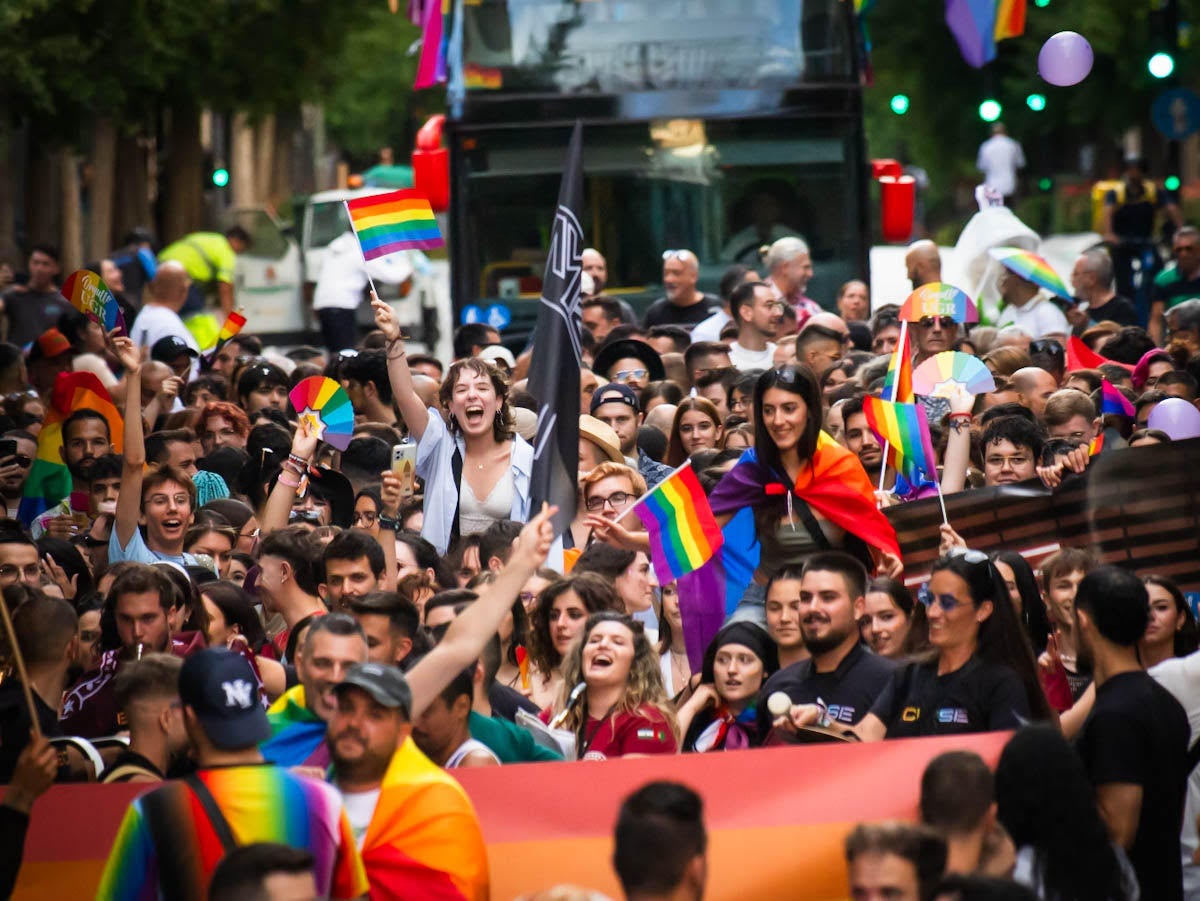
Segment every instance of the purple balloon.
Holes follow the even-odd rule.
[[[1181,398],[1172,397],[1158,403],[1151,412],[1147,422],[1149,428],[1164,431],[1174,440],[1183,440],[1200,436],[1200,411],[1192,404]]]
[[[1083,80],[1090,72],[1093,64],[1093,51],[1088,41],[1078,33],[1071,31],[1063,31],[1052,36],[1043,44],[1038,57],[1038,70],[1043,79],[1049,83],[1058,86],[1068,86],[1076,84]]]

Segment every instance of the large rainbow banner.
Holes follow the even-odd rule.
[[[921,773],[930,758],[951,749],[973,749],[993,766],[1010,733],[990,733],[956,737],[896,740],[864,745],[831,744],[595,762],[532,764],[455,771],[477,809],[488,848],[492,898],[502,901],[567,882],[617,897],[622,895],[611,868],[612,832],[621,800],[644,783],[662,778],[682,782],[702,794],[708,837],[708,900],[758,898],[843,899],[847,894],[842,842],[857,821],[916,818]],[[39,900],[92,897],[127,802],[149,785],[57,786],[35,804],[15,899]]]

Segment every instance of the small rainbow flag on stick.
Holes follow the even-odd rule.
[[[218,349],[226,343],[240,332],[246,323],[246,317],[239,311],[231,311],[223,325],[218,336],[217,345]]]
[[[369,261],[398,252],[411,249],[431,249],[443,246],[444,242],[428,199],[416,189],[406,189],[358,198],[344,202],[365,261]]]
[[[907,321],[900,322],[900,333],[898,341],[885,375],[885,379],[881,394],[884,400],[898,402],[911,402],[913,398],[912,373],[912,364]]]
[[[667,584],[704,565],[722,545],[724,539],[704,492],[688,460],[650,491],[631,510],[641,518],[649,533],[652,562],[660,584]]]
[[[868,396],[863,399],[863,411],[869,425],[881,441],[886,441],[888,462],[912,484],[919,484],[922,475],[933,481],[937,481],[936,459],[932,446],[925,410],[919,403],[895,403]]]

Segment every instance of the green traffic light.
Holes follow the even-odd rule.
[[[1047,8],[1050,4],[1051,0],[1034,0],[1034,5],[1040,8]]]
[[[890,101],[890,107],[893,113],[897,115],[904,115],[909,109],[910,105],[910,101],[908,96],[904,94],[895,94]]]
[[[1038,187],[1040,191],[1045,192],[1051,191],[1053,185],[1051,177],[1041,177],[1038,182]]]
[[[1167,190],[1174,191],[1179,190],[1181,183],[1179,176],[1172,175],[1165,178],[1164,185]]]
[[[1000,118],[1002,111],[1002,107],[1000,103],[994,99],[987,99],[979,105],[978,112],[981,119],[985,122],[995,122]]]
[[[230,179],[230,175],[227,169],[222,167],[213,170],[211,178],[213,185],[217,187],[224,187],[228,185]]]
[[[1173,72],[1175,68],[1175,61],[1172,55],[1166,52],[1160,51],[1151,56],[1147,65],[1148,70],[1153,77],[1160,79],[1164,79],[1170,76]]]
[[[1045,109],[1046,105],[1046,97],[1038,93],[1032,93],[1026,97],[1026,103],[1029,109],[1033,111],[1041,111]]]

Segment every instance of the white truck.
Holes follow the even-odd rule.
[[[311,309],[312,296],[328,244],[350,228],[343,201],[386,191],[383,187],[324,191],[310,196],[303,206],[298,239],[265,207],[234,209],[232,219],[252,234],[253,248],[238,257],[235,273],[235,304],[245,309],[249,329],[272,345],[320,344],[320,336]],[[377,285],[382,297],[393,306],[406,335],[411,335],[413,345],[446,360],[450,360],[453,322],[449,290],[449,268],[446,259],[431,259],[416,251],[409,251],[414,276],[402,285]],[[369,304],[364,302],[357,315],[362,326],[369,329],[372,319]]]

